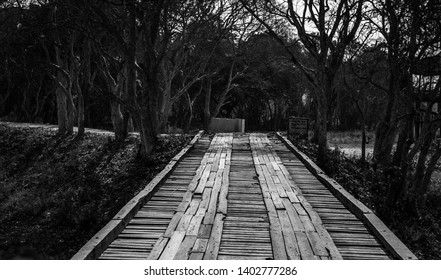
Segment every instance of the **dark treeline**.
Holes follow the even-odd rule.
[[[281,1],[208,0],[204,1],[65,0],[17,1],[1,1],[0,8],[0,116],[8,120],[31,122],[58,123],[60,134],[72,134],[74,125],[79,127],[78,136],[82,135],[85,126],[112,128],[118,141],[125,138],[129,130],[136,129],[141,135],[140,155],[146,156],[154,149],[157,135],[172,128],[180,128],[186,131],[196,127],[208,130],[212,117],[246,118],[247,130],[285,130],[288,116],[309,117],[312,121],[315,136],[311,139],[319,145],[319,161],[326,164],[327,130],[375,130],[374,162],[393,176],[386,202],[390,207],[394,206],[406,188],[415,192],[417,205],[423,205],[432,174],[441,155],[437,134],[441,124],[438,108],[441,83],[438,78],[440,74],[441,6],[437,0],[400,1],[396,0],[361,0],[327,1],[323,0]]]

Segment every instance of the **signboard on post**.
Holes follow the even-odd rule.
[[[300,138],[306,138],[307,140],[308,134],[309,124],[309,120],[308,118],[290,117],[289,116],[288,135],[290,136]]]

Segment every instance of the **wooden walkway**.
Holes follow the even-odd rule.
[[[352,213],[322,184],[309,171],[296,156],[287,149],[283,143],[276,138],[272,138],[271,143],[274,148],[281,158],[283,163],[301,190],[306,198],[320,217],[323,223],[325,228],[329,233],[338,249],[344,259],[390,259],[389,255],[383,246],[357,217]]]
[[[394,256],[388,252],[388,245],[380,241],[372,231],[321,183],[289,149],[276,137],[268,138],[266,134],[217,134],[212,138],[202,136],[191,149],[149,195],[148,199],[120,230],[122,218],[118,217],[118,225],[114,227],[110,224],[93,238],[73,259],[89,258],[110,259],[140,259],[161,260],[174,259],[178,260],[251,259],[389,259]]]

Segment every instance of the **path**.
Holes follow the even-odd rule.
[[[246,134],[217,134],[211,139],[206,135],[200,138],[193,147],[176,165],[169,175],[163,179],[131,218],[116,218],[104,229],[79,251],[74,259],[95,257],[101,259],[319,259],[389,259],[394,257],[385,243],[367,226],[315,177],[295,155],[277,138],[258,133]],[[118,224],[112,227],[112,222]]]

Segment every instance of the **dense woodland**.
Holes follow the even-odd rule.
[[[432,175],[441,156],[438,132],[441,126],[438,104],[441,98],[441,3],[436,0],[346,0],[342,1],[312,0],[293,1],[197,0],[75,0],[2,0],[0,4],[0,113],[2,120],[58,124],[58,134],[74,134],[73,127],[78,126],[77,138],[84,134],[84,127],[113,129],[117,141],[123,141],[132,129],[140,132],[140,157],[146,157],[153,151],[159,134],[177,129],[184,131],[202,127],[209,132],[211,117],[245,118],[248,131],[286,129],[288,116],[308,117],[311,121],[314,134],[311,140],[318,145],[318,161],[326,165],[328,141],[327,136],[330,130],[350,130],[373,131],[376,136],[372,163],[390,178],[384,205],[393,210],[404,191],[413,193],[415,212],[424,206]],[[364,152],[361,161],[367,160]]]

